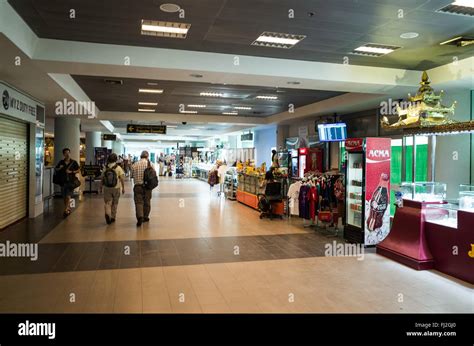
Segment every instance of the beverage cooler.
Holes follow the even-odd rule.
[[[345,140],[346,157],[346,223],[344,227],[344,237],[348,242],[363,244],[367,246],[375,245],[382,241],[388,234],[390,229],[390,176],[391,138],[354,138]]]
[[[323,172],[323,149],[319,148],[299,148],[298,151],[297,161],[293,156],[292,158],[293,164],[297,162],[297,169],[293,172],[297,172],[297,177],[303,178],[305,173],[310,172]]]

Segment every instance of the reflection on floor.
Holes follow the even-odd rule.
[[[132,196],[128,193],[121,198],[117,223],[109,226],[105,224],[101,196],[86,197],[69,218],[63,221],[52,215],[43,223],[25,222],[15,225],[15,239],[40,241],[39,261],[33,262],[28,259],[0,259],[0,312],[366,312],[474,312],[473,287],[434,271],[416,271],[370,252],[361,261],[354,257],[324,257],[324,247],[336,239],[304,227],[301,220],[259,220],[257,212],[240,204],[220,198],[201,181],[165,179],[153,197],[151,222],[137,229],[135,222]],[[12,228],[0,233],[2,243],[11,236]]]

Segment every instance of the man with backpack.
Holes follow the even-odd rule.
[[[124,182],[124,178],[125,174],[122,168],[118,165],[117,160],[117,156],[114,152],[107,158],[107,163],[104,170],[102,174],[101,185],[101,191],[103,186],[104,199],[105,207],[105,215],[106,223],[109,224],[115,222],[117,211],[118,204],[120,196],[120,192],[125,193]]]
[[[149,154],[147,151],[143,151],[140,156],[140,160],[135,163],[132,167],[132,178],[134,181],[134,189],[133,187],[135,205],[137,222],[137,227],[141,226],[143,222],[148,222],[151,206],[152,190],[158,186],[158,180],[156,172],[148,158],[149,158]]]

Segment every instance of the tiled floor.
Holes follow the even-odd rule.
[[[197,312],[375,312],[474,312],[474,287],[434,271],[416,271],[368,251],[362,261],[352,257],[324,257],[324,245],[336,239],[303,227],[302,220],[260,220],[256,211],[232,201],[218,198],[205,183],[194,180],[168,180],[162,181],[153,199],[151,222],[136,230],[132,198],[127,194],[121,198],[117,223],[110,226],[105,225],[100,197],[87,198],[68,219],[62,221],[50,215],[51,221],[36,225],[31,222],[15,225],[16,239],[29,239],[24,234],[34,233],[36,241],[41,240],[39,261],[0,259],[0,312]],[[10,239],[12,228],[0,233],[1,240]]]

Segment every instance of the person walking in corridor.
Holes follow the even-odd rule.
[[[63,216],[66,217],[71,214],[71,198],[75,189],[81,184],[75,175],[80,172],[80,167],[77,161],[73,160],[70,156],[70,149],[65,147],[62,151],[64,158],[56,165],[55,170],[55,174],[53,178],[54,183],[61,186],[61,193],[63,198],[64,204],[64,211]]]
[[[140,156],[140,160],[135,163],[132,167],[132,178],[134,182],[134,188],[133,188],[137,222],[137,227],[141,226],[143,222],[148,222],[150,213],[151,205],[152,190],[145,187],[144,181],[145,171],[148,167],[153,169],[149,160],[149,154],[147,151],[143,151]]]
[[[106,223],[109,224],[115,222],[116,218],[118,204],[120,197],[120,193],[125,194],[124,179],[125,174],[122,168],[118,163],[117,154],[113,153],[108,157],[106,166],[102,174],[101,185],[101,191],[103,186],[105,209],[105,215]]]

